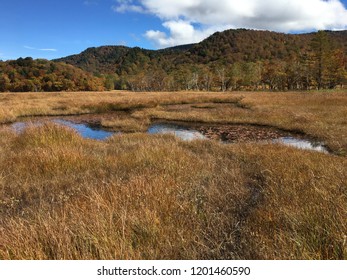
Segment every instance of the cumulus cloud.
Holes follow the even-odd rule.
[[[132,0],[117,0],[117,4],[113,7],[116,12],[125,12],[129,11],[153,14],[163,21],[163,27],[168,31],[150,30],[146,32],[145,36],[154,42],[158,47],[165,47],[180,44],[197,42],[205,38],[214,32],[232,28],[239,28],[262,29],[284,32],[297,32],[311,30],[329,29],[332,30],[346,29],[347,25],[347,10],[339,0],[254,0],[221,0],[217,1],[213,0],[140,0],[136,1]]]
[[[179,19],[179,20],[164,21],[163,26],[169,31],[170,35],[168,36],[165,32],[154,30],[150,30],[145,33],[145,37],[154,42],[159,47],[166,47],[185,44],[188,44],[201,41],[210,35],[217,31],[221,31],[227,29],[232,28],[232,26],[212,26],[205,28],[201,28],[194,26],[191,22]]]

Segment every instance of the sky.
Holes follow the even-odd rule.
[[[0,0],[0,60],[16,59],[20,57],[27,57],[53,59],[79,53],[89,47],[96,47],[106,45],[121,45],[151,49],[159,49],[177,45],[200,42],[215,32],[233,28],[243,28],[261,30],[268,30],[287,33],[301,33],[319,30],[347,30],[347,0],[192,0],[30,0]]]

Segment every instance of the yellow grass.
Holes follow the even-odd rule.
[[[109,118],[102,117],[100,123],[102,127],[106,128],[110,128],[116,131],[129,132],[145,132],[147,129],[150,123],[150,119],[148,118],[137,118],[126,116],[116,116],[114,117],[107,117]]]
[[[137,93],[112,91],[114,92],[100,92],[38,93],[0,93],[0,108],[10,110],[15,117],[28,116],[70,115],[92,113],[99,113],[120,110],[126,110],[140,108],[154,107],[160,104],[182,104],[186,103],[211,102],[233,102],[237,101],[235,97],[229,95],[223,94],[195,93],[186,92],[174,93]],[[0,124],[9,121],[1,113]]]
[[[336,154],[347,155],[347,131],[346,127],[347,121],[347,92],[343,91],[333,92],[299,92],[279,93],[251,92],[221,93],[195,92],[140,93],[114,91],[110,92],[46,93],[0,93],[0,123],[11,122],[23,116],[79,115],[80,114],[113,112],[121,110],[132,111],[131,118],[127,120],[123,118],[105,119],[101,122],[106,126],[114,129],[123,128],[128,131],[143,131],[151,118],[159,118],[175,120],[181,120],[222,123],[243,123],[267,125],[289,130],[302,132],[312,137],[324,141]],[[173,104],[174,109],[170,109]],[[181,104],[184,109],[180,109]]]
[[[52,115],[54,105],[66,99],[67,112],[81,113],[97,108],[100,112],[121,106],[133,109],[128,119],[114,116],[113,126],[133,128],[138,124],[134,120],[143,120],[144,124],[152,117],[226,123],[239,122],[264,124],[303,132],[326,141],[334,152],[340,156],[300,150],[275,144],[242,144],[226,145],[211,141],[183,142],[171,136],[153,136],[142,133],[116,135],[106,141],[84,140],[72,130],[53,124],[27,128],[21,135],[6,128],[0,128],[0,259],[347,259],[347,159],[344,155],[346,148],[346,114],[347,94],[342,93],[241,93],[218,94],[192,93],[153,93],[149,94],[117,93],[96,93],[83,97],[83,93],[69,94],[0,94],[0,105],[5,119],[12,120],[19,116],[37,112]],[[112,104],[103,107],[99,104]]]

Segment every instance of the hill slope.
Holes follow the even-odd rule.
[[[342,87],[347,84],[347,31],[329,31],[297,35],[253,30],[238,29],[219,32],[214,34],[200,43],[173,47],[156,51],[122,46],[106,46],[88,49],[79,54],[70,56],[52,61],[21,58],[15,61],[0,62],[0,91],[67,91],[115,89],[128,89],[138,91],[209,90],[255,90],[259,89],[282,90],[300,90]]]
[[[71,65],[60,62],[55,62],[41,59],[35,60],[29,57],[2,62],[0,60],[0,91],[24,92],[33,91],[79,91],[104,90],[104,83],[103,79],[95,77],[91,74]]]
[[[156,51],[137,48],[129,48],[121,46],[108,46],[87,49],[80,54],[67,57],[56,60],[68,63],[97,75],[107,75],[112,87],[139,90],[164,90],[201,89],[199,90],[252,88],[289,89],[329,88],[346,83],[347,31],[330,31],[297,35],[272,32],[239,29],[218,32],[198,44],[185,45]],[[324,53],[317,54],[313,43],[318,40],[318,44],[323,44]],[[317,61],[324,59],[324,69],[317,69]]]
[[[237,30],[229,30],[222,32],[217,32],[205,40],[193,47],[190,53],[194,55],[194,59],[203,62],[213,61],[223,59],[230,63],[239,61],[254,62],[261,60],[267,60],[276,59],[285,60],[297,55],[310,49],[310,43],[318,33],[300,34],[288,34],[265,31],[257,31],[251,30],[239,29]],[[347,31],[339,31],[335,32],[327,31],[326,34],[329,40],[334,43],[336,47],[343,48],[347,53]]]
[[[261,60],[272,60],[276,59],[283,60],[289,59],[309,50],[311,41],[315,37],[316,33],[302,34],[288,34],[265,31],[258,31],[242,29],[237,29],[215,33],[200,43],[180,46],[154,51],[137,48],[130,48],[122,46],[104,46],[96,48],[90,48],[79,54],[58,59],[55,61],[65,62],[94,73],[121,73],[123,69],[127,72],[129,64],[133,63],[140,65],[142,60],[152,61],[154,64],[162,66],[160,60],[168,60],[173,63],[174,68],[181,63],[205,63],[217,62],[224,63],[247,62],[255,62]],[[336,47],[341,48],[347,53],[347,31],[326,31],[329,41],[333,43]]]

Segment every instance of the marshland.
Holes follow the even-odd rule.
[[[347,259],[347,93],[344,89],[313,92],[145,92],[112,91],[108,92],[0,93],[0,241],[0,259],[328,259]],[[184,140],[172,134],[148,134],[148,128],[157,123],[179,123],[203,133],[207,139]],[[270,140],[290,135],[321,144],[328,152],[300,149]],[[111,132],[105,140],[85,139],[74,129],[55,119],[76,124],[84,124]],[[20,131],[13,129],[13,123],[27,123]]]

